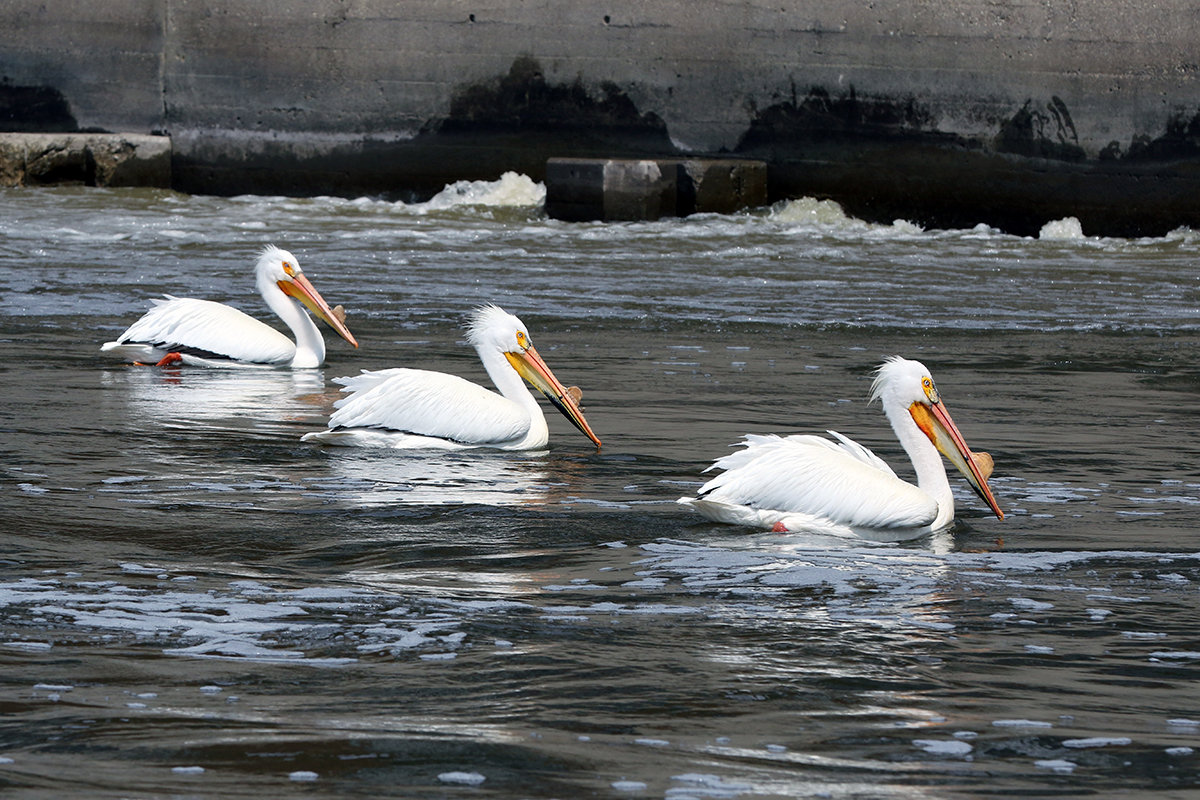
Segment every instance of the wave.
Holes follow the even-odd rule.
[[[546,191],[545,185],[519,173],[508,171],[495,181],[460,181],[450,184],[428,201],[412,205],[414,209],[433,211],[464,207],[502,207],[525,208],[544,206]]]

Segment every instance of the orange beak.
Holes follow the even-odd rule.
[[[506,352],[504,354],[518,374],[545,395],[556,408],[578,429],[599,448],[602,444],[590,427],[583,415],[574,396],[553,374],[534,348],[530,346],[520,353]]]
[[[315,315],[331,327],[344,339],[357,349],[358,343],[345,324],[333,311],[311,283],[302,273],[298,273],[289,280],[282,280],[277,282],[280,289],[288,295],[300,301]]]
[[[919,427],[937,448],[966,478],[976,493],[1000,519],[1004,518],[987,482],[991,469],[981,458],[972,453],[943,403],[939,401],[932,404],[917,402],[908,407],[910,414]]]

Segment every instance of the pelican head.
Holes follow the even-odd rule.
[[[984,459],[972,453],[951,417],[942,400],[928,368],[920,362],[895,356],[888,359],[878,368],[872,385],[871,400],[879,399],[889,419],[899,435],[905,410],[916,426],[934,445],[966,478],[976,493],[1000,519],[1004,517],[986,481],[990,473],[990,457]]]
[[[543,394],[569,421],[598,447],[602,444],[585,419],[574,396],[554,375],[533,346],[524,324],[515,316],[494,305],[487,305],[476,309],[468,324],[468,340],[486,361],[486,353],[501,353],[520,376]]]
[[[261,253],[256,268],[257,284],[264,295],[274,286],[288,296],[298,300],[316,316],[330,326],[344,339],[357,349],[358,343],[343,321],[330,307],[303,273],[296,258],[289,252],[269,244]]]

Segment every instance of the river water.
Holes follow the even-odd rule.
[[[540,186],[509,175],[497,183],[456,186],[424,205],[365,200],[189,197],[160,191],[62,188],[0,191],[0,531],[0,785],[5,797],[765,797],[1194,796],[1200,776],[1200,403],[1200,298],[1196,278],[1200,232],[1142,240],[1093,239],[1067,221],[1052,221],[1039,238],[861,223],[829,204],[803,200],[743,214],[624,224],[565,224],[544,218]],[[956,476],[959,517],[953,530],[901,545],[750,531],[705,522],[675,502],[743,433],[842,431],[910,474],[878,406],[866,404],[872,368],[891,353],[924,360],[971,447],[994,454],[993,488],[1007,519],[992,518]],[[487,381],[460,327],[467,311],[487,301],[522,316],[539,351],[564,383],[580,385],[587,417],[605,445],[598,451],[547,405],[552,440],[546,453],[407,453],[311,447],[300,435],[323,427],[343,374],[408,364]],[[97,352],[162,292],[222,300],[267,319],[249,272],[264,243],[290,249],[328,301],[346,306],[359,351],[332,336],[323,370],[167,370],[116,365]]]

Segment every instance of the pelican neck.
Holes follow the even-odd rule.
[[[506,398],[516,403],[527,412],[529,419],[529,428],[522,443],[523,447],[542,447],[548,440],[548,427],[540,405],[522,378],[516,371],[501,350],[481,344],[475,348],[485,369],[499,393]]]
[[[293,335],[295,350],[290,366],[298,368],[317,367],[323,363],[325,355],[325,344],[320,331],[300,302],[286,295],[276,282],[267,277],[260,276],[258,280],[258,288],[268,306],[285,324],[291,331]]]
[[[934,444],[920,429],[906,407],[897,402],[888,405],[886,413],[896,435],[912,464],[917,477],[917,486],[937,502],[938,513],[932,527],[936,529],[948,524],[954,517],[954,505],[953,494],[941,455]]]

